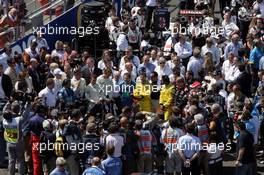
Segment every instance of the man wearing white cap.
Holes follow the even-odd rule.
[[[60,68],[56,68],[53,72],[55,77],[53,78],[54,80],[55,85],[54,86],[54,91],[56,95],[59,91],[60,90],[62,89],[62,77],[63,73]]]

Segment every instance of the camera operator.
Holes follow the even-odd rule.
[[[85,168],[87,168],[91,166],[91,162],[94,157],[102,157],[103,150],[101,145],[100,144],[100,136],[96,134],[96,124],[94,123],[88,123],[86,127],[86,134],[82,137],[83,143],[84,143],[86,148],[83,154],[82,159],[83,163],[85,166]],[[86,147],[88,145],[90,146]]]
[[[63,134],[66,138],[66,140],[70,147],[71,149],[71,145],[77,145],[80,143],[81,139],[81,133],[78,123],[81,114],[79,109],[75,109],[71,112],[70,117],[70,118],[67,125],[65,126],[64,130],[64,134]],[[71,175],[79,175],[80,168],[79,166],[78,147],[72,147],[76,149],[75,150],[71,150],[70,149],[71,153],[67,158],[67,166],[68,170]]]

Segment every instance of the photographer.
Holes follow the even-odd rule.
[[[94,123],[88,123],[86,127],[86,133],[82,138],[85,148],[84,152],[82,156],[82,160],[85,167],[86,168],[91,167],[91,162],[94,157],[102,157],[103,149],[101,145],[100,144],[100,136],[96,134],[96,124]],[[88,145],[90,146],[86,147]]]

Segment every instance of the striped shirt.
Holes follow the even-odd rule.
[[[161,139],[161,144],[162,142],[165,146],[165,148],[167,152],[169,155],[176,151],[177,147],[177,142],[180,137],[184,135],[184,132],[180,129],[178,128],[174,129],[170,127],[168,129],[164,129],[162,132]]]
[[[152,140],[152,136],[149,130],[140,130],[138,144],[139,149],[141,154],[151,154]]]
[[[208,143],[209,141],[209,136],[208,127],[204,124],[202,125],[198,125],[197,128],[198,132],[198,136],[202,144],[203,143]]]

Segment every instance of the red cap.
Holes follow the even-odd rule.
[[[194,83],[190,85],[190,88],[200,88],[201,87],[201,83],[196,81],[195,83],[194,81]]]

